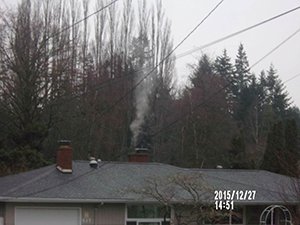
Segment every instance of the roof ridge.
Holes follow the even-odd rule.
[[[211,171],[216,171],[231,172],[257,172],[264,171],[266,170],[254,169],[238,169],[224,168],[220,169],[216,168],[189,168],[195,170]]]
[[[185,169],[187,168],[180,167],[165,163],[155,162],[136,162],[120,161],[102,161],[99,163],[112,164],[130,164],[147,165],[161,165],[173,167],[178,168]],[[73,162],[78,163],[85,163],[90,161],[88,160],[73,160]]]

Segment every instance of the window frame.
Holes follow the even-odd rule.
[[[171,218],[128,218],[128,206],[133,206],[131,205],[138,206],[151,205],[156,206],[160,206],[160,204],[126,204],[125,211],[125,225],[127,225],[127,222],[136,222],[136,225],[140,225],[140,223],[158,223],[160,225],[165,221],[170,223],[170,220]],[[171,215],[169,216],[171,217]]]

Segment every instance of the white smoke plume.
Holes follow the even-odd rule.
[[[149,76],[140,83],[135,90],[134,95],[136,115],[130,126],[133,136],[132,142],[133,146],[135,146],[139,143],[137,143],[140,132],[146,116],[149,110],[149,95],[151,94],[152,90],[152,85],[150,81],[151,80],[151,76]],[[144,77],[144,73],[139,73],[137,77],[136,75],[135,82],[138,83]]]

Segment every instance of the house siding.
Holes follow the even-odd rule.
[[[0,225],[3,225],[4,224],[4,220],[5,208],[5,204],[0,202]]]
[[[0,202],[0,217],[4,217],[4,214],[5,204]]]
[[[14,204],[10,203],[6,203],[5,205],[5,209],[4,213],[5,211],[4,218],[4,225],[14,225]]]
[[[126,212],[125,208],[126,208],[125,204],[105,204],[101,206],[100,205],[97,209],[96,207],[96,224],[99,225],[125,225],[125,212]]]

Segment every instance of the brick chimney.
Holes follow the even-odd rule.
[[[67,140],[62,140],[60,141],[59,142],[59,146],[57,151],[57,155],[56,159],[57,163],[56,168],[63,173],[72,173],[72,152],[71,141]]]
[[[150,160],[149,150],[146,148],[136,148],[134,153],[129,153],[128,156],[128,161],[131,162],[149,162]]]

